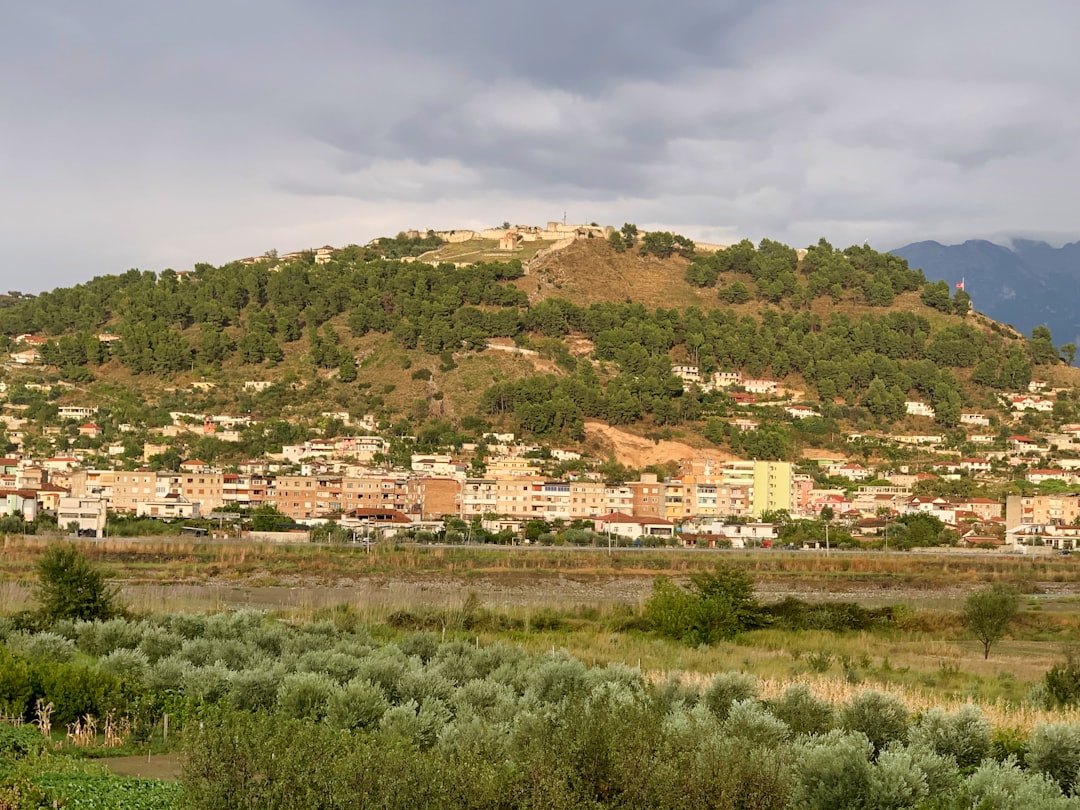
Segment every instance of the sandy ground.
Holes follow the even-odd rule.
[[[654,464],[660,464],[672,461],[694,460],[699,461],[710,460],[719,462],[735,459],[733,455],[714,449],[706,449],[696,448],[681,442],[662,440],[656,442],[627,432],[600,422],[588,421],[585,425],[586,439],[594,444],[598,443],[611,450],[618,459],[628,466],[638,468]]]

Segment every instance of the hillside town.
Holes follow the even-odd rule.
[[[1017,433],[1000,413],[962,413],[963,447],[940,432],[852,433],[843,437],[851,455],[805,450],[803,462],[677,458],[663,470],[636,471],[632,480],[613,480],[600,460],[570,448],[550,447],[506,433],[485,433],[479,441],[431,453],[411,453],[407,464],[390,464],[391,443],[372,414],[353,421],[348,413],[325,412],[337,433],[293,444],[259,458],[223,467],[188,457],[166,469],[159,462],[172,449],[202,435],[233,443],[254,423],[250,416],[174,411],[162,428],[119,424],[120,439],[108,440],[95,422],[99,408],[86,404],[59,405],[46,425],[21,416],[26,407],[7,401],[0,416],[11,452],[0,460],[0,508],[4,515],[31,522],[43,515],[55,516],[58,528],[89,536],[106,536],[112,515],[188,524],[191,532],[233,537],[250,511],[271,508],[290,520],[288,531],[263,533],[264,539],[303,539],[312,527],[332,525],[358,537],[428,534],[437,537],[450,518],[512,542],[524,540],[529,523],[551,527],[578,526],[625,541],[705,547],[768,547],[778,543],[783,522],[827,520],[849,532],[857,544],[887,545],[890,522],[914,514],[931,516],[952,532],[957,547],[1025,552],[1073,549],[1080,529],[1080,424],[1060,424],[1053,431]],[[819,416],[817,407],[771,379],[743,379],[738,372],[714,372],[705,379],[693,365],[672,367],[684,385],[726,391],[734,408],[728,427],[746,433],[771,420],[800,421]],[[1028,391],[1003,396],[1001,404],[1019,428],[1025,410],[1043,410],[1045,384],[1035,379]],[[968,495],[934,495],[934,481],[949,493],[947,482],[966,482],[982,487],[1020,482],[1017,492],[998,499]],[[912,401],[905,404],[915,422],[934,418],[928,404]],[[907,456],[903,463],[866,463],[893,447]],[[130,436],[143,437],[140,457],[132,463]],[[269,381],[249,380],[244,390],[264,391]],[[55,452],[49,456],[34,452],[44,438]],[[18,336],[19,343],[33,345],[32,336]],[[0,382],[0,396],[7,397],[8,385]],[[977,456],[961,450],[978,447]]]

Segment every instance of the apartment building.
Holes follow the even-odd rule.
[[[1012,529],[1022,524],[1076,525],[1080,520],[1080,494],[1057,494],[1053,495],[1009,495],[1006,500],[1005,518],[1007,529]]]

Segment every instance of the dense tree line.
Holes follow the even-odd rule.
[[[840,252],[823,239],[809,249],[800,263],[796,250],[765,238],[757,247],[747,240],[709,255],[697,256],[685,271],[688,282],[700,287],[714,287],[720,278],[735,275],[738,279],[719,289],[720,297],[730,303],[743,303],[753,295],[759,300],[775,304],[783,302],[795,308],[806,305],[820,297],[826,297],[837,303],[843,300],[855,300],[869,306],[888,307],[900,293],[920,289],[925,281],[921,272],[909,269],[906,260],[889,254],[878,253],[867,246],[852,246]]]
[[[836,311],[825,317],[807,308],[818,297],[885,308],[901,293],[919,289],[926,306],[964,316],[970,302],[943,284],[928,284],[901,259],[860,246],[838,251],[822,239],[802,259],[788,246],[765,239],[757,247],[745,241],[717,253],[694,256],[686,271],[690,283],[712,287],[721,277],[739,279],[719,289],[720,298],[735,304],[756,297],[763,305],[754,315],[726,308],[649,309],[635,302],[582,304],[550,297],[532,305],[513,281],[523,273],[519,261],[478,263],[466,268],[386,259],[369,248],[343,248],[328,264],[316,265],[312,254],[287,263],[269,255],[264,262],[198,265],[191,274],[130,272],[15,301],[0,309],[0,333],[43,332],[54,337],[42,350],[42,359],[71,381],[92,380],[91,368],[114,358],[138,374],[168,375],[233,361],[244,365],[277,364],[290,344],[301,344],[313,369],[337,369],[342,384],[357,380],[357,363],[341,330],[355,338],[372,332],[390,334],[401,347],[441,355],[444,369],[452,368],[454,351],[481,350],[492,337],[562,339],[571,333],[586,336],[595,346],[592,360],[578,360],[563,350],[557,358],[569,376],[499,384],[481,398],[485,413],[513,417],[523,431],[542,436],[577,436],[586,417],[623,425],[645,419],[662,426],[699,418],[703,403],[697,392],[686,392],[671,371],[672,358],[687,357],[705,377],[718,370],[738,370],[748,377],[795,378],[826,404],[840,399],[885,422],[905,416],[904,402],[914,396],[931,404],[942,427],[956,426],[964,400],[963,380],[1002,391],[1026,387],[1035,365],[1061,362],[1048,330],[1040,326],[1027,343],[964,318],[936,327],[922,313],[892,310],[855,315]],[[610,240],[657,255],[693,254],[693,243],[675,234],[641,234],[629,223]],[[433,236],[379,241],[385,255],[406,255],[429,244]],[[108,328],[123,339],[105,345],[96,336]]]

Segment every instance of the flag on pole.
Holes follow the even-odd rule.
[[[963,278],[961,281],[956,283],[955,287],[959,290],[965,290],[965,281]]]

